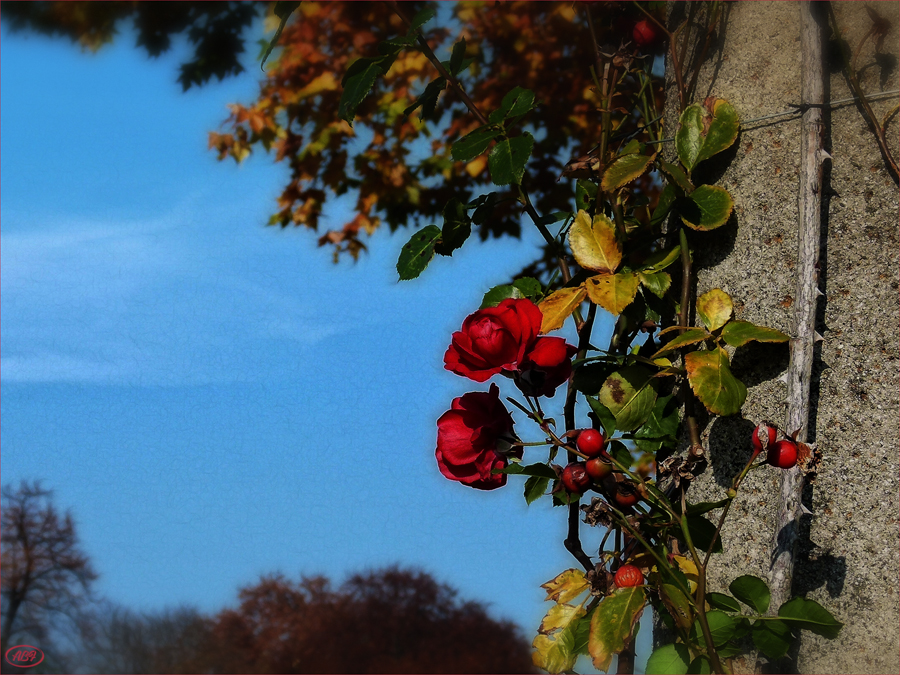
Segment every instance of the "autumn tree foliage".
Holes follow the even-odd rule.
[[[52,502],[52,493],[37,482],[23,482],[17,487],[5,486],[2,492],[2,608],[2,653],[18,637],[43,638],[60,615],[71,615],[88,600],[92,583],[97,576],[86,554],[81,550],[71,512],[61,514]]]
[[[232,104],[225,131],[210,133],[209,142],[220,158],[242,161],[254,152],[264,152],[290,167],[289,181],[283,188],[269,224],[305,226],[317,231],[321,214],[329,201],[348,192],[356,195],[356,215],[339,229],[321,233],[319,243],[356,257],[365,247],[365,238],[385,223],[391,230],[438,221],[451,199],[466,203],[483,194],[491,195],[474,220],[481,238],[520,234],[521,210],[515,188],[492,190],[486,155],[466,164],[452,159],[450,144],[478,126],[457,90],[443,82],[430,85],[427,103],[413,110],[413,103],[440,73],[421,50],[402,51],[357,110],[352,126],[340,105],[345,73],[359,58],[379,56],[379,43],[407,33],[406,22],[428,3],[304,2],[291,14],[266,65],[257,100]],[[590,26],[576,4],[546,2],[461,2],[444,8],[449,20],[423,27],[424,39],[439,61],[450,58],[449,47],[464,38],[463,67],[457,76],[474,104],[481,110],[495,110],[514,84],[540,93],[540,100],[519,131],[534,136],[534,150],[526,171],[530,197],[541,214],[567,209],[573,197],[573,180],[559,181],[567,163],[589,151],[599,141],[600,103],[592,73],[595,40],[610,54],[632,39],[633,21],[641,15],[629,3],[605,3]],[[256,14],[266,16],[268,31],[278,25],[276,3],[177,3],[3,2],[3,16],[12,28],[28,28],[67,36],[94,50],[112,38],[128,17],[133,17],[138,46],[155,56],[169,47],[174,36],[185,33],[194,49],[193,58],[183,65],[179,80],[185,88],[240,71],[246,31]],[[632,93],[627,82],[614,99],[610,117],[615,127],[631,117],[630,111],[616,103]],[[643,47],[649,72],[654,48]],[[661,97],[661,87],[641,93],[649,98]]]
[[[513,623],[492,619],[480,603],[459,600],[455,591],[423,572],[395,567],[354,575],[336,589],[326,577],[303,577],[296,582],[280,574],[269,575],[240,590],[238,607],[210,616],[188,606],[154,612],[136,612],[109,602],[98,603],[82,623],[83,663],[90,673],[475,673],[533,672],[529,646]]]
[[[238,609],[222,611],[216,618],[213,634],[223,651],[216,672],[307,673],[508,673],[533,671],[529,646],[512,623],[492,619],[480,603],[459,601],[455,591],[422,572],[397,568],[357,574],[335,589],[325,577],[304,578],[296,582],[281,575],[264,576],[258,584],[242,589]]]

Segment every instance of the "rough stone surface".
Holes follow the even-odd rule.
[[[851,104],[826,112],[826,147],[834,158],[826,177],[820,281],[819,331],[823,336],[814,369],[809,437],[821,450],[824,458],[816,480],[805,489],[804,503],[813,515],[803,517],[793,592],[818,601],[846,625],[837,640],[828,641],[804,631],[799,648],[782,664],[735,664],[745,672],[900,673],[900,612],[898,608],[898,507],[898,430],[900,426],[898,324],[898,192],[859,109]],[[793,115],[745,126],[732,150],[709,162],[704,179],[729,189],[736,203],[733,219],[714,233],[691,233],[697,269],[697,295],[719,286],[735,299],[736,317],[792,334],[798,223],[799,119]],[[728,2],[725,24],[702,69],[695,101],[711,94],[731,101],[743,121],[785,110],[800,100],[799,2]],[[786,386],[779,378],[788,366],[788,348],[783,345],[741,347],[734,356],[733,370],[750,388],[741,417],[700,419],[711,466],[692,489],[691,501],[719,498],[749,457],[749,435],[758,420],[784,423]],[[723,591],[736,576],[749,573],[768,579],[776,503],[780,497],[778,471],[767,467],[750,474],[733,507],[723,538],[727,553],[715,557],[710,572],[712,590]],[[859,63],[866,64],[865,91],[897,90],[898,3],[871,5],[892,22],[883,49],[893,57],[876,59],[872,40],[863,49]],[[863,3],[835,3],[844,36],[854,50],[871,24]],[[826,99],[837,100],[852,96],[842,74],[832,69]],[[896,98],[871,104],[880,117],[897,105]],[[888,129],[888,140],[898,157],[896,116]],[[670,8],[673,22],[687,12],[682,6]],[[668,101],[678,103],[670,87]]]

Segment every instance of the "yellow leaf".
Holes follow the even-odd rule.
[[[474,178],[481,174],[488,162],[488,158],[486,154],[482,154],[466,164],[465,169],[470,176]]]
[[[587,294],[591,301],[599,305],[612,314],[619,315],[634,300],[639,284],[639,276],[632,272],[622,272],[618,274],[600,274],[589,278],[585,283]]]
[[[561,327],[565,321],[585,298],[587,290],[582,286],[559,289],[540,302],[538,306],[543,315],[541,333],[546,333]]]
[[[616,590],[612,595],[603,599],[594,611],[591,620],[588,648],[594,667],[604,672],[609,669],[613,654],[620,654],[628,644],[634,631],[634,626],[639,619],[645,603],[645,596],[641,587],[630,587]]]
[[[534,650],[532,657],[534,665],[550,673],[561,673],[571,671],[574,667],[577,658],[567,640],[570,636],[567,631],[550,636],[539,634],[535,637],[532,646]]]
[[[613,273],[622,261],[622,251],[616,239],[615,225],[605,215],[596,215],[592,220],[585,210],[579,210],[569,232],[569,243],[576,261],[582,268],[604,273]]]
[[[552,600],[557,603],[564,603],[576,597],[589,588],[590,584],[585,577],[584,573],[577,569],[568,569],[555,577],[555,578],[540,586],[546,590],[548,594],[545,600]]]
[[[540,633],[549,634],[554,631],[566,628],[569,624],[583,616],[586,612],[583,603],[578,605],[573,605],[565,603],[559,603],[554,605],[547,613],[541,623],[539,630]]]
[[[680,569],[685,575],[687,579],[691,593],[695,592],[699,579],[698,570],[694,562],[689,558],[682,556],[674,556],[674,560]]]
[[[697,299],[696,309],[708,330],[713,331],[725,325],[731,317],[733,310],[733,302],[729,295],[720,289],[716,288],[704,294]]]
[[[324,91],[332,91],[337,89],[338,83],[333,72],[327,71],[310,81],[305,87],[296,92],[292,98],[295,101],[300,101],[306,98],[314,96]]]

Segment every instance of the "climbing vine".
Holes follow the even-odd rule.
[[[512,84],[495,110],[482,110],[465,94],[465,72],[479,60],[462,39],[453,46],[448,61],[437,58],[420,29],[436,17],[432,7],[407,18],[401,4],[389,3],[407,29],[353,62],[344,75],[339,117],[350,124],[375,83],[406,50],[419,50],[434,67],[434,76],[402,114],[432,116],[441,96],[452,90],[466,105],[476,126],[452,142],[451,159],[458,166],[486,163],[494,189],[472,199],[450,198],[443,209],[443,223],[424,226],[403,246],[397,266],[400,279],[416,279],[437,255],[452,256],[501,201],[515,200],[555,253],[556,268],[547,274],[508,280],[490,289],[451,337],[443,359],[447,371],[490,387],[458,397],[437,421],[436,465],[444,476],[472,489],[494,490],[520,479],[527,503],[549,498],[567,521],[566,548],[581,567],[561,571],[543,586],[552,605],[534,637],[534,663],[550,673],[571,672],[579,655],[589,655],[597,669],[608,670],[617,654],[619,672],[628,672],[638,620],[649,603],[673,636],[650,656],[647,673],[731,672],[730,659],[745,650],[748,642],[771,659],[784,656],[800,629],[834,639],[842,625],[816,602],[798,596],[770,609],[770,590],[763,580],[746,574],[733,579],[728,594],[708,591],[707,572],[721,546],[731,505],[750,471],[814,470],[817,454],[792,431],[762,421],[746,442],[746,464],[716,502],[689,501],[689,484],[707,467],[695,415],[701,405],[710,415],[738,415],[748,390],[730,369],[734,353],[751,342],[788,343],[788,334],[735,318],[733,298],[717,287],[693,301],[699,323],[689,322],[693,279],[691,242],[728,223],[735,203],[726,189],[703,179],[700,167],[733,146],[740,130],[739,114],[729,101],[714,96],[692,103],[699,67],[685,69],[685,23],[670,33],[650,8],[634,4],[644,16],[617,48],[596,48],[588,58],[599,114],[599,142],[588,154],[570,161],[560,178],[575,181],[571,209],[540,214],[530,198],[526,168],[534,151],[536,130],[527,128],[529,115],[541,103],[540,93]],[[666,140],[657,98],[659,83],[641,49],[657,40],[668,40],[680,109],[674,136]],[[608,345],[603,349],[593,331],[599,309],[617,317]],[[701,63],[722,8],[715,1],[708,4],[709,27],[700,44]],[[652,201],[638,179],[648,175],[663,187]],[[574,323],[577,345],[551,333]],[[497,378],[507,379],[518,393],[502,397]],[[276,13],[285,23],[294,3],[279,3]],[[580,9],[593,36],[591,5]],[[565,395],[560,411],[553,394],[564,385]],[[660,151],[667,141],[675,144],[671,154]],[[681,437],[688,439],[686,452],[679,452]],[[518,430],[507,403],[520,418]]]

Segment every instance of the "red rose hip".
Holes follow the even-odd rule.
[[[634,42],[640,47],[651,45],[656,42],[658,36],[657,29],[648,19],[642,19],[635,24],[632,35]]]
[[[566,466],[562,473],[561,478],[563,484],[569,492],[581,494],[590,486],[591,479],[586,470],[585,464],[581,462],[574,462]]]
[[[619,507],[630,507],[635,505],[640,499],[636,489],[627,483],[618,483],[616,491],[614,495],[614,500]]]
[[[620,567],[615,574],[614,579],[615,585],[619,588],[623,588],[639,586],[644,583],[644,578],[639,568],[633,565],[627,564]]]
[[[600,431],[593,429],[584,429],[579,433],[576,443],[578,450],[588,457],[597,457],[602,453],[605,440],[603,435]]]
[[[775,444],[777,429],[762,422],[754,430],[751,439],[751,444],[754,455],[758,454],[764,449],[761,437],[765,438],[767,442],[766,448],[770,448]]]
[[[601,457],[596,457],[589,460],[585,463],[585,467],[588,474],[594,481],[600,481],[611,473],[613,468],[611,463],[602,459]]]
[[[785,439],[777,442],[768,449],[766,462],[773,466],[784,469],[788,469],[797,465],[798,455],[798,447],[793,441]]]

